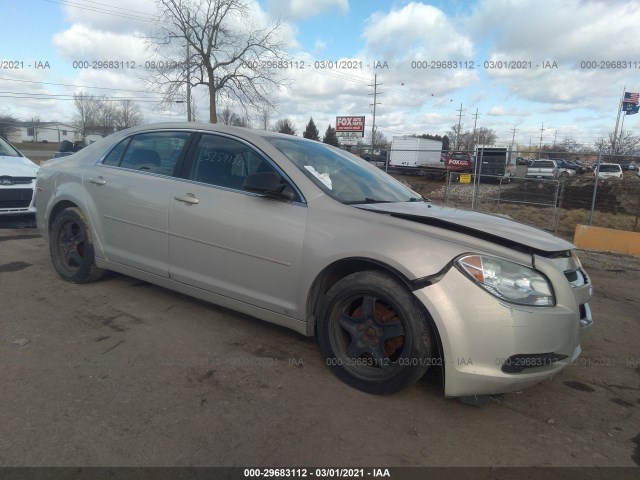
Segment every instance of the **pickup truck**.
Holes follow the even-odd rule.
[[[526,178],[549,179],[553,179],[557,178],[558,172],[558,166],[554,160],[535,160],[528,168],[526,175]]]
[[[526,178],[547,179],[565,178],[576,175],[576,171],[568,168],[563,165],[560,165],[558,161],[551,159],[534,160],[527,169]]]
[[[379,153],[364,153],[360,155],[361,158],[369,162],[379,162],[386,163],[388,155],[388,151],[386,150],[379,150]]]

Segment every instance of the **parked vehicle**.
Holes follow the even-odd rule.
[[[554,160],[535,160],[528,169],[526,174],[526,178],[547,179],[553,179],[557,178],[558,174],[558,166]]]
[[[393,136],[390,155],[390,165],[401,167],[418,167],[435,166],[442,168],[441,164],[442,142],[440,141],[412,136]]]
[[[505,146],[489,145],[480,145],[476,147],[476,157],[479,161],[475,169],[475,173],[480,176],[502,177],[506,177],[510,178],[515,176],[515,164],[510,165],[508,161],[509,159],[509,148]]]
[[[570,160],[565,160],[565,163],[569,165],[569,169],[570,168],[575,171],[577,175],[579,175],[587,172],[587,168],[581,164],[576,161]]]
[[[577,168],[573,165],[566,161],[562,159],[553,159],[556,164],[558,169],[556,175],[561,178],[565,178],[575,176],[577,173]]]
[[[600,179],[617,178],[623,178],[623,174],[622,167],[617,163],[600,163],[594,170],[593,175]]]
[[[580,160],[575,160],[574,162],[579,165],[585,169],[585,173],[594,171],[593,170],[593,165],[590,163],[586,161]]]
[[[464,173],[471,173],[473,168],[473,157],[467,152],[454,151],[450,152],[442,152],[442,142],[435,140],[411,136],[393,136],[389,160],[392,170],[396,172],[437,177],[445,177],[449,172]]]
[[[383,149],[378,151],[378,153],[373,152],[369,152],[361,154],[360,157],[369,162],[374,162],[386,163],[388,156],[388,151]]]
[[[27,158],[7,140],[0,136],[0,215],[8,215],[31,214],[35,212],[34,201],[34,196],[35,182],[39,168],[39,166]]]
[[[84,142],[80,141],[72,142],[68,140],[64,140],[59,143],[58,151],[54,153],[54,158],[57,158],[71,155],[81,150],[85,146]]]
[[[631,161],[627,159],[623,159],[616,162],[614,163],[618,163],[621,167],[622,171],[624,171],[631,170],[630,165],[631,165]]]
[[[117,132],[69,157],[51,160],[44,164],[37,179],[37,224],[48,243],[54,269],[62,279],[76,284],[98,279],[107,268],[284,326],[308,336],[317,335],[326,364],[341,379],[362,391],[379,394],[396,392],[416,382],[431,365],[442,366],[446,396],[478,395],[519,390],[548,378],[572,363],[580,353],[580,343],[593,321],[590,313],[591,281],[580,264],[574,245],[546,232],[496,216],[435,205],[364,160],[327,144],[271,132],[210,124],[172,123],[143,126]]]

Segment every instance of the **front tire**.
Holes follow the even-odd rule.
[[[83,283],[96,280],[103,276],[104,271],[96,266],[92,239],[82,212],[77,208],[71,207],[65,209],[56,216],[51,227],[49,238],[49,248],[54,269],[63,280],[73,283]]]
[[[413,295],[402,285],[386,273],[375,271],[364,271],[352,274],[338,281],[324,297],[318,322],[318,337],[321,351],[329,368],[343,381],[353,387],[371,394],[388,394],[400,391],[413,384],[425,374],[432,360],[432,340],[425,316]]]

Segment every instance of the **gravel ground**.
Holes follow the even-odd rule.
[[[116,273],[89,285],[70,285],[59,280],[51,267],[47,247],[35,230],[0,221],[0,317],[0,465],[5,466],[379,466],[549,466],[600,467],[640,465],[640,298],[638,291],[640,260],[616,255],[580,252],[594,283],[595,295],[591,305],[595,320],[591,335],[583,345],[583,355],[571,366],[552,379],[522,392],[492,397],[484,408],[468,406],[455,399],[445,399],[437,372],[397,395],[378,397],[358,392],[336,379],[323,364],[316,340]]]

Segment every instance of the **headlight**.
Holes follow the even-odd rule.
[[[555,301],[551,286],[546,278],[538,272],[525,266],[499,258],[483,255],[467,255],[456,260],[456,265],[459,269],[492,295],[509,302],[518,304],[534,306],[553,306]]]

